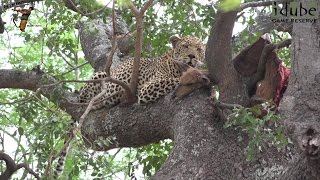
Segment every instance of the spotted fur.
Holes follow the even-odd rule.
[[[197,67],[203,64],[205,50],[205,46],[197,37],[186,37],[180,38],[176,36],[172,36],[170,39],[173,48],[161,57],[151,59],[147,58],[141,58],[140,63],[137,92],[138,100],[139,103],[146,103],[154,101],[174,90],[174,89],[179,82],[182,72],[173,61],[174,60],[180,61],[193,67]],[[124,91],[122,87],[114,83],[106,82],[107,92],[97,104],[93,106],[93,109],[98,109],[107,106],[113,106],[119,103],[123,92]],[[130,83],[133,64],[133,58],[132,58],[111,71],[111,77],[115,78],[128,84]],[[88,103],[90,100],[101,92],[102,88],[100,83],[87,83],[80,92],[80,103]],[[57,166],[54,173],[54,179],[57,179],[63,170],[66,157],[69,147],[66,147],[59,157]],[[106,72],[96,72],[91,79],[101,79],[107,77]],[[71,127],[76,123],[73,120]]]
[[[205,46],[198,38],[189,36],[181,38],[173,35],[170,39],[173,48],[161,57],[150,59],[152,58],[141,58],[140,63],[139,76],[138,80],[139,80],[137,89],[138,103],[148,103],[156,100],[172,91],[179,82],[179,78],[182,73],[173,61],[176,60],[194,67],[197,67],[203,64],[205,50]],[[106,94],[102,98],[93,108],[98,109],[105,106],[113,106],[119,103],[124,90],[120,85],[108,82],[106,84],[107,90]],[[111,71],[111,77],[115,78],[128,84],[130,83],[133,63],[133,58],[132,58]],[[94,97],[101,92],[101,83],[87,83],[82,90],[80,94],[80,103],[87,103]],[[100,79],[106,77],[106,72],[96,72],[91,79]]]

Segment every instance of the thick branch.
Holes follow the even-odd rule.
[[[39,88],[41,88],[41,94],[48,98],[50,100],[57,103],[60,108],[64,110],[68,113],[74,116],[79,116],[81,110],[78,105],[74,105],[70,102],[77,102],[77,95],[68,91],[66,91],[62,84],[58,84],[55,86],[41,87],[44,85],[56,83],[56,81],[51,77],[45,75],[41,73],[33,71],[27,71],[29,72],[18,70],[12,70],[0,69],[0,89],[4,88],[25,89],[35,91]]]
[[[12,158],[8,155],[4,153],[0,152],[0,160],[2,160],[6,162],[6,168],[5,172],[4,172],[0,175],[0,179],[10,179],[10,178],[13,174],[14,173],[18,170],[23,167],[24,168],[37,179],[41,179],[38,174],[35,173],[32,169],[28,167],[28,165],[24,163],[18,164],[16,164]]]
[[[151,6],[153,5],[154,0],[151,0],[147,1],[141,9],[140,11],[143,15],[147,9]]]
[[[241,134],[231,129],[223,129],[224,122],[216,118],[212,112],[212,108],[207,99],[209,93],[205,90],[198,90],[189,96],[178,100],[171,100],[169,95],[145,106],[141,105],[134,105],[131,107],[114,107],[108,111],[100,110],[89,113],[82,127],[82,134],[87,146],[96,150],[107,150],[118,147],[137,147],[169,138],[175,140],[175,145],[168,159],[161,169],[150,179],[188,179],[190,176],[201,179],[231,179],[234,177],[244,178],[243,176],[249,176],[249,179],[254,179],[256,166],[246,166],[245,156],[238,156],[243,153],[246,141],[238,142],[237,138]],[[278,153],[276,149],[269,148],[264,157],[268,164],[287,164],[286,158],[279,158],[284,154]],[[273,159],[280,159],[276,163]]]
[[[210,74],[210,78],[213,83],[219,85],[221,94],[220,95],[221,101],[228,103],[238,103],[245,106],[249,104],[249,98],[247,95],[245,88],[232,64],[231,49],[231,40],[233,28],[237,17],[237,12],[233,11],[227,12],[218,11],[215,19],[213,27],[211,30],[209,39],[207,45],[206,57],[205,58],[207,62]]]
[[[271,4],[275,1],[262,1],[260,2],[249,2],[241,4],[241,7],[240,5],[239,11],[241,11],[249,7],[255,7],[266,6],[273,5]]]
[[[141,105],[135,104],[130,107],[115,107],[107,111],[103,110],[95,111],[87,115],[86,119],[84,121],[82,131],[86,145],[96,150],[107,150],[118,147],[137,147],[157,142],[164,139],[173,139],[173,130],[174,122],[187,118],[188,115],[181,113],[186,110],[190,112],[193,111],[194,106],[200,106],[206,114],[210,114],[211,112],[205,108],[206,103],[209,92],[208,90],[197,90],[192,97],[187,97],[177,101],[171,99],[169,95],[153,103],[145,105]],[[108,140],[112,143],[102,143]],[[163,111],[166,109],[171,111]],[[181,117],[181,115],[185,115],[185,117]]]
[[[41,94],[48,98],[49,100],[57,103],[59,107],[74,117],[79,118],[81,114],[84,109],[78,107],[82,107],[81,104],[76,104],[77,100],[77,95],[73,93],[66,91],[63,87],[63,83],[70,82],[84,82],[97,83],[101,81],[106,81],[114,83],[119,85],[123,87],[125,91],[124,92],[127,97],[131,97],[134,96],[129,86],[125,83],[116,79],[109,77],[103,79],[97,80],[89,80],[85,81],[75,80],[71,80],[57,81],[53,78],[34,71],[27,72],[18,70],[0,70],[0,89],[3,88],[28,89],[26,90],[38,91],[40,90]]]
[[[4,160],[6,163],[6,171],[0,175],[0,178],[3,179],[9,179],[12,175],[17,169],[16,165],[13,159],[8,155],[4,153],[0,153],[0,160]]]
[[[11,70],[4,69],[0,70],[0,89],[3,88],[25,89],[26,89],[35,91],[38,87],[38,84],[42,77],[42,74],[36,74],[38,73],[34,71],[24,72],[26,71],[16,70]]]
[[[132,0],[129,5],[129,7],[134,16],[139,16],[140,15],[140,11],[138,9],[133,3]]]
[[[207,44],[206,59],[210,73],[210,77],[214,82],[218,82],[222,80],[224,75],[229,74],[231,65],[230,67],[231,53],[231,41],[232,33],[236,17],[237,12],[231,11],[232,12],[223,13],[222,11],[218,11],[215,19],[215,23],[211,30],[209,39]],[[225,73],[218,73],[223,72]]]

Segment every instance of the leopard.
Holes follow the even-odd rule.
[[[140,61],[138,83],[136,95],[138,99],[137,101],[139,104],[143,104],[155,101],[174,90],[179,81],[180,76],[182,75],[182,71],[174,61],[181,62],[192,67],[199,67],[204,64],[205,52],[205,45],[198,37],[190,36],[180,37],[175,35],[170,37],[170,40],[172,47],[169,51],[160,57],[152,58],[141,58]],[[120,85],[106,81],[106,92],[100,100],[94,105],[92,109],[99,109],[103,107],[111,107],[120,103],[124,90]],[[133,64],[134,58],[129,58],[129,59],[117,67],[111,70],[111,77],[123,82],[129,84],[131,80],[131,76],[133,68]],[[87,103],[102,91],[102,85],[99,83],[87,83],[80,92],[79,103]],[[92,76],[91,80],[101,79],[107,77],[107,73],[99,71]]]
[[[162,56],[154,58],[140,58],[137,92],[136,95],[138,98],[138,103],[143,104],[155,101],[168,94],[176,88],[180,81],[180,78],[184,72],[188,71],[189,67],[198,68],[204,65],[205,51],[206,46],[199,38],[192,36],[181,37],[174,35],[169,38],[172,48]],[[79,99],[79,103],[86,103],[90,102],[92,98],[96,96],[101,92],[103,88],[106,88],[106,92],[98,102],[91,108],[94,110],[100,109],[104,107],[112,107],[120,103],[124,90],[120,85],[106,81],[105,87],[102,87],[101,83],[87,83],[80,92]],[[133,64],[134,58],[130,58],[112,70],[109,75],[113,78],[129,84],[131,80],[131,76],[133,69]],[[54,179],[57,179],[63,171],[65,161],[69,147],[66,147],[62,152],[58,160],[57,166],[54,171]],[[90,80],[95,80],[102,79],[107,77],[107,73],[102,71],[94,73]],[[74,119],[69,124],[75,124]]]
[[[160,57],[152,58],[141,58],[139,66],[138,86],[137,89],[138,103],[141,104],[147,103],[155,101],[174,90],[181,80],[180,78],[189,67],[199,67],[204,64],[205,50],[206,46],[199,38],[191,36],[180,37],[175,35],[170,37],[170,40],[172,47],[169,51]],[[94,105],[91,109],[99,109],[107,106],[111,107],[120,103],[124,90],[120,85],[109,82],[105,83],[107,90],[99,102]],[[129,58],[129,59],[117,67],[111,70],[111,77],[129,84],[131,80],[131,76],[133,68],[133,64],[134,58]],[[102,85],[99,83],[87,83],[82,89],[79,96],[79,103],[87,103],[102,91]],[[57,179],[60,174],[62,173],[67,152],[70,148],[65,148],[59,157],[57,166],[54,172],[54,179]],[[91,79],[94,80],[101,79],[107,77],[107,72],[95,72]],[[186,69],[182,68],[176,63],[177,61],[188,66]],[[70,123],[75,123],[73,119]]]

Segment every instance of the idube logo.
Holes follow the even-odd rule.
[[[281,3],[277,2],[273,2],[272,7],[272,17],[271,15],[272,22],[286,22],[307,23],[314,23],[319,16],[318,0],[313,0],[315,1],[308,1],[303,3],[301,2],[287,2]]]

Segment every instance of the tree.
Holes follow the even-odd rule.
[[[288,149],[279,151],[274,147],[263,146],[260,154],[251,161],[246,161],[245,150],[251,138],[239,129],[225,128],[225,114],[230,114],[229,110],[221,105],[249,107],[252,102],[252,97],[255,92],[257,83],[266,78],[265,74],[268,70],[268,63],[273,61],[277,56],[273,50],[292,43],[288,40],[278,44],[271,44],[265,36],[243,49],[233,60],[232,31],[239,14],[244,8],[263,6],[270,6],[272,2],[266,2],[248,2],[235,9],[229,11],[213,8],[208,8],[209,13],[204,15],[203,22],[211,21],[212,25],[207,44],[206,59],[210,79],[219,89],[219,103],[214,104],[208,98],[208,89],[197,90],[188,97],[175,101],[165,97],[154,103],[143,106],[137,105],[92,111],[85,116],[81,129],[82,138],[87,148],[103,151],[121,147],[138,147],[166,139],[171,139],[175,142],[168,158],[151,179],[265,179],[269,178],[288,179],[316,179],[319,175],[319,125],[317,121],[318,109],[318,86],[319,42],[314,40],[319,39],[319,22],[311,24],[293,23],[293,38],[292,53],[292,61],[293,67],[288,88],[279,109],[285,120],[284,126],[293,134],[294,146],[290,151],[294,158],[288,158]],[[0,88],[24,89],[34,91],[36,97],[43,96],[54,103],[53,107],[66,112],[75,119],[80,119],[87,107],[77,103],[77,94],[68,90],[62,83],[66,77],[58,76],[54,77],[48,73],[36,68],[30,71],[22,67],[8,70],[0,69]],[[129,33],[127,27],[121,16],[117,16],[113,32],[110,24],[103,24],[90,10],[97,8],[96,4],[75,6],[75,1],[64,1],[66,7],[78,13],[69,15],[75,19],[81,14],[94,20],[78,21],[80,41],[86,60],[94,70],[103,70],[112,50],[111,41],[114,31],[121,35]],[[71,48],[59,51],[59,45],[48,43],[48,47],[54,52],[63,54],[59,57],[75,58],[73,69],[79,69],[79,61],[75,51],[77,47],[71,38],[66,38],[64,46]],[[146,15],[145,31],[147,35],[144,42],[147,48],[148,43],[158,43],[157,39],[162,39],[169,34],[162,34],[147,28],[157,26],[154,19],[149,14],[155,11],[152,8]],[[242,71],[247,72],[237,66],[238,59],[242,61],[249,61],[254,70],[249,76],[244,76]],[[175,12],[167,8],[169,12],[176,16],[175,22],[184,22],[183,15],[179,14],[184,9],[179,9]],[[193,1],[185,1],[184,7],[201,6]],[[53,14],[63,15],[62,11],[55,2],[48,2],[58,8]],[[168,1],[162,6],[167,7],[171,6],[176,7],[175,1]],[[33,107],[23,107],[27,118]],[[118,43],[120,51],[126,48],[120,44],[130,45],[130,43]],[[63,27],[70,30],[69,22],[64,22]],[[39,161],[39,169],[44,169],[45,164]],[[58,33],[47,28],[47,34],[53,34]],[[49,36],[48,39],[58,39],[62,36]],[[159,37],[150,37],[151,33],[159,34]],[[305,155],[298,155],[299,147]],[[49,157],[51,150],[47,150],[45,157]],[[117,63],[120,59],[114,56],[113,61]],[[105,22],[112,22],[110,15]],[[59,21],[56,15],[52,15],[53,19]],[[39,128],[35,122],[32,128]],[[28,127],[21,125],[25,122],[19,122],[21,127]],[[124,19],[128,18],[123,11]],[[59,25],[53,24],[53,29]],[[57,70],[47,68],[53,72]],[[24,134],[20,128],[19,133]],[[304,73],[307,68],[309,73]],[[62,133],[62,129],[56,133]],[[164,26],[169,29],[173,27]],[[239,137],[243,138],[240,142]]]
[[[316,23],[304,24],[295,23],[293,26],[293,52],[292,56],[293,64],[293,72],[290,78],[289,86],[282,103],[280,107],[286,126],[296,145],[301,149],[303,153],[298,161],[289,171],[286,177],[294,176],[298,179],[317,179],[320,173],[318,153],[319,147],[319,120],[318,116],[319,110],[318,106],[319,104],[319,67],[319,30],[320,28],[318,18]]]

